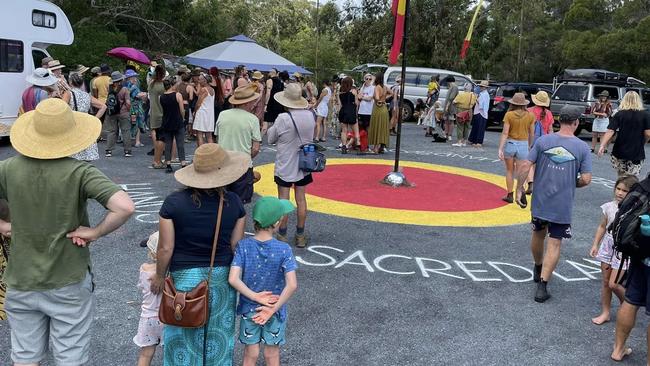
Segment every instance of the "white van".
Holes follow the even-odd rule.
[[[29,86],[25,79],[36,67],[40,67],[42,58],[49,56],[46,49],[50,44],[69,45],[73,43],[74,35],[70,22],[62,10],[57,6],[45,0],[3,0],[0,15],[0,86],[0,137],[9,135],[10,127],[16,119],[21,102],[22,93]]]
[[[406,76],[404,84],[405,88],[405,100],[403,112],[404,120],[410,120],[413,115],[414,108],[418,99],[426,101],[427,97],[428,85],[432,76],[438,75],[440,79],[440,89],[439,100],[442,105],[446,101],[447,89],[446,76],[452,76],[456,79],[456,83],[461,91],[463,86],[466,82],[475,85],[470,77],[454,71],[439,69],[416,67],[406,67]],[[401,75],[401,67],[388,67],[384,73],[384,84],[389,88],[395,84],[396,77]]]

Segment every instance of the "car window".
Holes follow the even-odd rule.
[[[418,74],[410,72],[412,73],[407,72],[406,75],[406,81],[405,85],[408,86],[417,86],[417,78]],[[401,71],[394,71],[389,74],[387,81],[387,85],[390,86],[394,85],[395,83],[396,78],[401,75]]]
[[[515,87],[508,85],[503,85],[498,88],[496,94],[497,96],[501,96],[506,98],[510,98],[514,95],[516,91]]]
[[[593,94],[592,98],[597,99],[598,94],[599,94],[604,91],[610,92],[609,93],[609,98],[612,100],[618,100],[619,98],[619,88],[617,87],[606,86],[594,85],[593,90]]]
[[[430,81],[433,74],[427,73],[420,73],[418,76],[417,86],[420,87],[427,87]]]
[[[0,72],[10,72],[21,73],[24,69],[24,61],[23,57],[24,49],[23,42],[19,40],[14,40],[0,39]]]
[[[456,81],[456,85],[462,90],[465,84],[469,83],[472,84],[470,80],[466,78],[459,76],[455,76]]]
[[[585,85],[571,85],[563,84],[565,85],[560,85],[551,98],[555,100],[578,101],[582,102],[587,101],[588,91],[589,93],[589,87]]]
[[[641,96],[644,104],[650,106],[650,89],[645,89],[641,90]]]
[[[35,68],[40,67],[41,67],[42,63],[42,60],[48,56],[41,50],[37,49],[32,49],[32,56],[35,67]]]

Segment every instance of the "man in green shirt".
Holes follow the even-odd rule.
[[[253,158],[260,152],[261,135],[259,121],[255,114],[248,112],[259,98],[260,94],[256,92],[258,87],[253,84],[238,87],[229,99],[230,104],[235,108],[220,112],[214,131],[217,136],[219,145],[226,150],[247,153]],[[253,190],[253,167],[252,162],[249,169],[241,178],[227,187],[231,191],[237,194],[241,199],[243,203],[250,203],[252,198]]]
[[[14,123],[10,136],[12,144],[19,154],[0,163],[0,198],[8,201],[11,218],[11,223],[0,220],[0,233],[11,236],[11,253],[4,278],[7,288],[5,308],[11,328],[12,359],[16,364],[36,365],[44,358],[51,339],[55,364],[80,365],[88,362],[90,333],[93,316],[94,299],[90,256],[88,244],[113,231],[125,223],[134,211],[133,203],[126,193],[92,165],[67,157],[89,147],[99,136],[101,125],[98,119],[86,113],[74,112],[61,99],[51,98],[40,103],[35,110],[24,114]],[[86,209],[87,199],[94,199],[110,211],[96,227],[91,227]]]

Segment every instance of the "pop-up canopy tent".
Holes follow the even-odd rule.
[[[185,57],[186,61],[190,64],[205,68],[209,68],[215,66],[221,69],[232,69],[241,64],[245,65],[249,70],[256,69],[262,71],[270,71],[273,67],[280,71],[286,70],[291,73],[298,71],[303,74],[312,74],[310,71],[298,66],[270,50],[259,45],[253,40],[243,35],[239,35],[234,37],[229,38],[225,41],[194,52]]]

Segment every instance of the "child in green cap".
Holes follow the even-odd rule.
[[[280,365],[279,346],[285,344],[285,333],[287,314],[286,303],[297,289],[297,280],[295,272],[297,265],[289,245],[273,237],[281,219],[296,209],[289,201],[269,196],[258,199],[252,212],[256,233],[254,237],[242,239],[238,243],[231,266],[229,277],[229,284],[240,293],[237,314],[241,316],[239,339],[245,346],[243,366],[255,366],[260,350],[260,343],[265,343],[264,356],[266,365]]]

